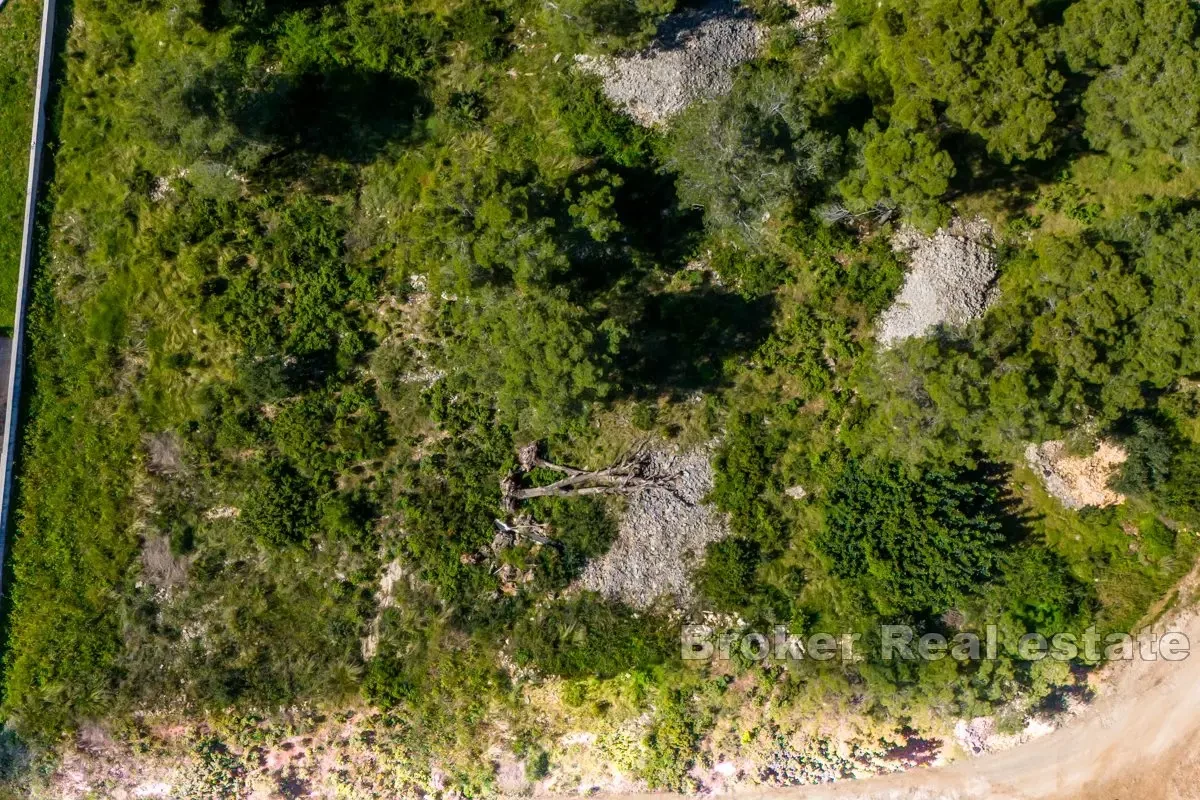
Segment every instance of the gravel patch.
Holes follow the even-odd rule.
[[[616,541],[603,557],[589,563],[579,581],[581,587],[639,608],[649,607],[658,597],[667,596],[681,606],[689,605],[694,597],[689,573],[699,562],[708,543],[725,538],[730,533],[726,516],[703,500],[713,487],[713,474],[707,449],[686,453],[657,452],[652,457],[653,470],[658,474],[677,476],[669,489],[654,488],[630,497],[620,523]]]
[[[734,68],[755,57],[766,36],[766,29],[755,22],[749,12],[725,3],[673,15],[662,24],[654,43],[644,51],[623,57],[597,57],[582,55],[575,57],[579,69],[600,76],[606,95],[641,124],[648,126],[664,123],[694,102],[726,95],[732,89]]]
[[[893,305],[882,314],[877,321],[878,339],[887,348],[907,339],[925,335],[938,326],[962,326],[982,316],[994,298],[996,271],[994,252],[988,243],[990,231],[984,222],[958,222],[949,228],[939,229],[931,238],[909,227],[901,228],[892,241],[894,249],[909,254],[910,267],[904,283]]]
[[[1076,510],[1086,507],[1105,507],[1124,503],[1125,496],[1109,488],[1108,482],[1128,456],[1120,446],[1102,441],[1095,452],[1087,457],[1068,456],[1063,440],[1052,440],[1039,444],[1029,444],[1025,453],[1026,461],[1041,477],[1047,491],[1067,508]]]

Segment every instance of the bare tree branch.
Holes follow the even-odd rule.
[[[653,488],[670,489],[676,475],[655,473],[650,453],[642,448],[634,450],[610,466],[597,470],[589,471],[550,462],[540,457],[536,442],[517,451],[520,470],[505,477],[500,483],[506,509],[513,514],[519,502],[542,497],[562,498],[603,495],[630,495]],[[520,476],[540,467],[566,476],[545,486],[520,488]]]
[[[528,517],[519,517],[511,524],[499,519],[494,520],[497,529],[501,534],[505,534],[514,538],[526,538],[539,544],[558,547],[559,543],[546,535],[550,525],[532,522]]]

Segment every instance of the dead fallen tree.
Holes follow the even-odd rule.
[[[547,461],[540,456],[538,445],[534,443],[518,450],[519,468],[501,480],[502,503],[509,514],[515,514],[519,504],[524,501],[543,497],[562,498],[602,495],[630,495],[655,488],[671,491],[675,475],[656,472],[651,452],[643,448],[636,449],[608,467],[596,470],[584,470]],[[562,474],[562,478],[544,486],[521,487],[522,478],[538,467]]]

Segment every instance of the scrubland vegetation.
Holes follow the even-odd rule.
[[[1200,515],[1200,85],[1196,7],[1185,0],[1080,0],[1072,5],[1002,0],[839,1],[817,37],[789,25],[790,5],[756,0],[747,6],[774,26],[761,56],[739,71],[731,94],[690,108],[664,129],[644,130],[607,102],[597,83],[572,68],[575,53],[617,53],[646,43],[674,0],[264,2],[75,0],[63,50],[45,240],[31,311],[28,415],[19,482],[2,714],[25,741],[48,745],[83,722],[157,710],[217,718],[304,703],[380,708],[406,759],[443,765],[449,784],[476,795],[496,789],[483,754],[498,721],[532,762],[547,748],[540,716],[519,700],[523,686],[562,679],[562,701],[588,719],[652,710],[652,726],[626,766],[653,787],[687,788],[698,742],[734,712],[725,678],[679,661],[678,615],[639,612],[568,586],[613,541],[618,500],[548,498],[521,506],[554,540],[491,548],[518,446],[537,441],[556,463],[603,467],[631,441],[716,442],[714,503],[729,513],[734,537],[712,545],[695,578],[705,606],[755,626],[877,635],[878,622],[907,622],[930,632],[999,625],[1003,658],[991,662],[726,664],[770,682],[761,696],[785,708],[846,707],[897,730],[919,715],[1023,714],[1048,702],[1073,677],[1014,657],[1021,633],[1130,629],[1192,564]],[[871,324],[899,290],[905,270],[888,237],[902,222],[929,230],[957,215],[989,217],[998,239],[999,299],[980,322],[880,349]],[[1083,454],[1103,437],[1130,452],[1115,487],[1129,496],[1124,505],[1078,512],[1061,509],[1023,464],[1024,443],[1061,438]],[[0,83],[0,116],[17,117],[8,83]]]

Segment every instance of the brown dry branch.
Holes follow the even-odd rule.
[[[607,467],[589,471],[550,462],[540,457],[536,443],[521,448],[518,452],[519,471],[507,475],[501,482],[502,497],[505,509],[510,513],[514,513],[519,502],[542,497],[563,498],[603,495],[631,495],[653,488],[670,489],[675,476],[670,474],[658,474],[653,471],[653,461],[648,450],[638,448]],[[565,476],[549,485],[520,488],[520,476],[538,467],[560,473]]]
[[[604,469],[586,470],[546,461],[538,455],[538,445],[532,444],[522,448],[517,454],[522,469],[504,477],[500,484],[506,510],[513,513],[520,501],[538,498],[578,498],[601,494],[618,494],[629,495],[655,488],[670,490],[674,475],[654,474],[653,460],[647,450],[639,449],[629,453]],[[560,479],[546,485],[521,488],[520,476],[537,467],[554,471],[563,475]]]

